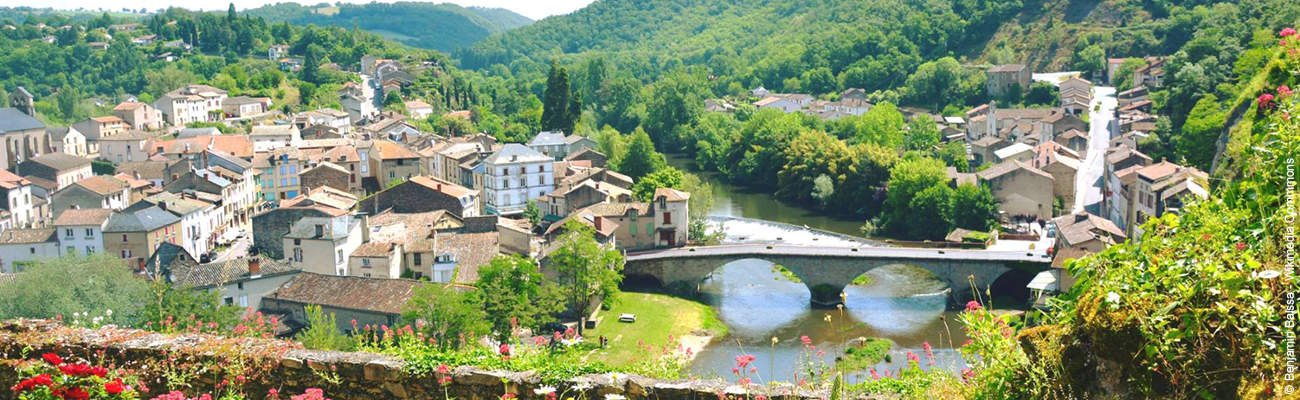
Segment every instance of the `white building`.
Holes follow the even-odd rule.
[[[9,211],[9,226],[2,229],[31,227],[41,224],[42,217],[38,208],[34,207],[32,192],[32,182],[8,171],[0,170],[0,191],[4,191],[3,204],[3,210]]]
[[[0,233],[0,272],[9,273],[15,273],[22,269],[24,265],[36,260],[46,258],[55,258],[59,256],[58,242],[54,237],[54,228],[36,228],[34,229],[11,229]]]
[[[165,94],[155,101],[154,106],[161,111],[165,120],[172,125],[180,125],[193,122],[208,121],[217,121],[221,119],[223,112],[223,103],[227,96],[227,91],[206,85],[190,85]]]
[[[152,204],[176,216],[181,218],[181,246],[194,258],[198,259],[201,255],[211,251],[216,238],[215,229],[220,220],[220,212],[214,204],[168,192],[164,192],[149,197],[139,204],[145,206]]]
[[[336,217],[306,217],[295,222],[288,233],[283,236],[284,257],[294,265],[305,271],[319,274],[344,276],[349,275],[349,256],[366,241],[367,229],[363,219],[355,218],[351,215],[344,214]]]
[[[250,134],[255,152],[263,152],[283,147],[287,147],[298,146],[301,142],[301,134],[298,128],[293,125],[260,125],[253,127]]]
[[[483,161],[484,175],[484,202],[486,213],[503,215],[522,213],[526,207],[528,201],[539,198],[554,190],[553,158],[520,144],[511,143],[506,145]]]
[[[88,256],[103,251],[103,230],[113,210],[95,208],[97,209],[76,209],[64,211],[53,223],[58,240],[58,245],[63,256]]]

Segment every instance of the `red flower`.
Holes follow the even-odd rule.
[[[72,387],[63,392],[63,398],[69,400],[88,400],[90,395],[83,389],[79,387]]]
[[[506,393],[499,397],[503,400],[515,399],[516,395],[512,393]]]
[[[748,365],[755,360],[755,356],[747,354],[743,354],[741,355],[736,355],[735,359],[738,368],[744,368]]]
[[[93,368],[87,364],[65,364],[58,367],[63,374],[71,376],[88,376],[93,374]]]
[[[970,300],[966,305],[966,311],[969,312],[975,311],[983,309],[982,305],[978,302],[974,300]]]
[[[41,356],[48,363],[55,366],[63,364],[63,359],[59,356],[53,353],[46,353]]]
[[[1281,30],[1279,34],[1280,37],[1288,37],[1293,36],[1297,34],[1297,30],[1293,28],[1289,27]]]
[[[510,349],[508,344],[502,343],[499,348],[499,353],[504,356],[509,356],[510,354]]]
[[[1247,248],[1247,244],[1243,242],[1239,242],[1235,244],[1235,247],[1237,251],[1243,251]]]
[[[1286,85],[1282,85],[1277,88],[1278,98],[1285,98],[1290,96],[1294,92]]]
[[[800,339],[803,345],[807,346],[811,344],[811,339],[807,336],[805,335],[800,337]]]
[[[104,383],[104,390],[109,394],[119,394],[125,391],[125,386],[120,379]]]
[[[25,380],[10,388],[13,392],[22,392],[38,386],[49,386],[53,385],[53,381],[50,375],[46,374],[41,374]]]
[[[445,364],[441,364],[436,371],[440,374],[447,374],[451,371],[450,370],[449,366]]]
[[[106,377],[108,370],[105,368],[100,366],[96,366],[91,369],[91,374],[96,376],[102,378]]]
[[[1258,96],[1257,101],[1258,107],[1262,109],[1266,108],[1270,106],[1275,97],[1271,94],[1265,93]]]

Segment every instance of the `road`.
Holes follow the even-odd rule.
[[[883,258],[903,259],[1000,261],[1050,263],[1052,258],[1042,249],[1027,251],[1012,251],[888,247],[862,247],[858,248],[813,246],[781,244],[744,244],[740,245],[727,245],[673,248],[632,253],[627,253],[626,260],[635,261],[668,258],[678,258],[743,255],[747,256],[784,255],[823,257]]]
[[[224,251],[218,253],[212,262],[224,262],[233,259],[247,256],[251,243],[251,237],[248,233],[239,238],[228,248]]]
[[[1086,210],[1094,214],[1100,215],[1099,205],[1102,201],[1102,192],[1104,168],[1104,157],[1111,138],[1111,124],[1114,118],[1114,111],[1117,106],[1116,91],[1114,87],[1094,86],[1092,90],[1093,101],[1089,112],[1090,126],[1087,153],[1076,176],[1076,190],[1075,203],[1071,209],[1073,213]]]

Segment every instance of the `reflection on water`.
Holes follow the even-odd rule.
[[[945,311],[947,293],[944,286],[923,270],[900,266],[883,267],[869,272],[873,283],[864,287],[852,286],[846,289],[847,304],[844,310],[825,310],[809,308],[809,290],[801,283],[791,282],[771,272],[772,263],[754,258],[729,263],[718,270],[700,286],[705,300],[717,310],[720,318],[730,329],[730,335],[699,353],[691,368],[695,374],[706,377],[715,376],[733,380],[734,357],[739,354],[753,354],[757,359],[754,363],[762,377],[775,376],[776,380],[795,381],[801,365],[809,361],[833,364],[835,356],[842,353],[845,343],[857,337],[884,337],[896,342],[891,362],[877,365],[878,370],[897,370],[906,365],[905,353],[910,350],[922,357],[922,365],[926,364],[922,345],[928,341],[934,349],[936,366],[954,372],[965,366],[953,345],[963,343],[966,339],[959,324],[953,320],[957,313]],[[815,349],[826,353],[820,356],[800,343],[799,337],[809,336]],[[855,373],[847,377],[852,382],[863,378]],[[775,347],[771,342],[772,336],[779,339]],[[829,314],[831,322],[824,320]]]
[[[922,368],[930,368],[921,346],[927,342],[934,348],[935,366],[955,373],[966,365],[955,348],[966,340],[961,326],[955,319],[957,313],[945,310],[947,294],[945,285],[922,269],[898,266],[880,268],[869,272],[873,282],[866,287],[849,286],[845,291],[847,299],[844,311],[811,309],[809,290],[801,283],[790,282],[772,272],[772,263],[755,259],[734,261],[719,269],[701,285],[702,295],[729,328],[731,333],[700,352],[691,367],[692,373],[705,377],[720,377],[735,382],[732,372],[737,354],[752,354],[757,358],[752,365],[759,369],[755,382],[764,382],[770,379],[797,383],[799,366],[808,362],[833,364],[835,356],[841,354],[847,342],[858,337],[885,337],[897,343],[891,353],[892,363],[881,362],[876,367],[879,371],[898,370],[907,365],[906,351],[910,351],[922,357]],[[695,172],[712,185],[715,204],[710,212],[711,220],[725,235],[724,243],[757,242],[776,242],[817,246],[875,246],[881,243],[855,237],[863,220],[832,216],[777,201],[770,192],[759,192],[727,183],[715,173],[698,171],[691,159],[681,155],[669,155],[668,160],[672,166]],[[807,335],[812,341],[812,347],[826,353],[820,356],[800,343],[800,337]],[[870,376],[863,373],[846,375],[847,380],[855,382]],[[771,341],[774,336],[779,340],[775,346]]]

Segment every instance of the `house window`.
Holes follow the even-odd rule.
[[[123,234],[122,237],[122,242],[124,242],[124,243],[128,241],[127,239],[127,235],[125,234]]]
[[[417,266],[421,265],[422,264],[422,260],[421,253],[414,253],[413,256],[413,264]]]
[[[370,259],[366,258],[362,258],[362,264],[363,268],[368,268],[371,266]]]
[[[229,305],[233,305],[233,297],[225,297],[223,300],[224,304]]]
[[[671,212],[664,212],[663,215],[663,224],[672,224],[671,216]]]
[[[31,254],[35,254],[35,247],[29,247],[29,253]]]
[[[121,252],[121,257],[125,259],[126,258],[130,258],[131,256],[131,251],[128,249],[123,249]]]
[[[337,259],[336,263],[342,263],[344,260],[343,251],[344,250],[341,249],[337,250]]]
[[[67,228],[66,230],[65,228],[65,236],[69,238],[71,238],[74,236],[73,231],[71,228]]]
[[[301,239],[294,239],[294,245],[300,245],[301,243]]]
[[[303,252],[301,248],[294,248],[293,253],[294,261],[297,262],[302,262],[303,260]]]
[[[92,238],[94,237],[94,233],[93,229],[89,228],[86,228],[85,230],[85,234],[86,238]]]

